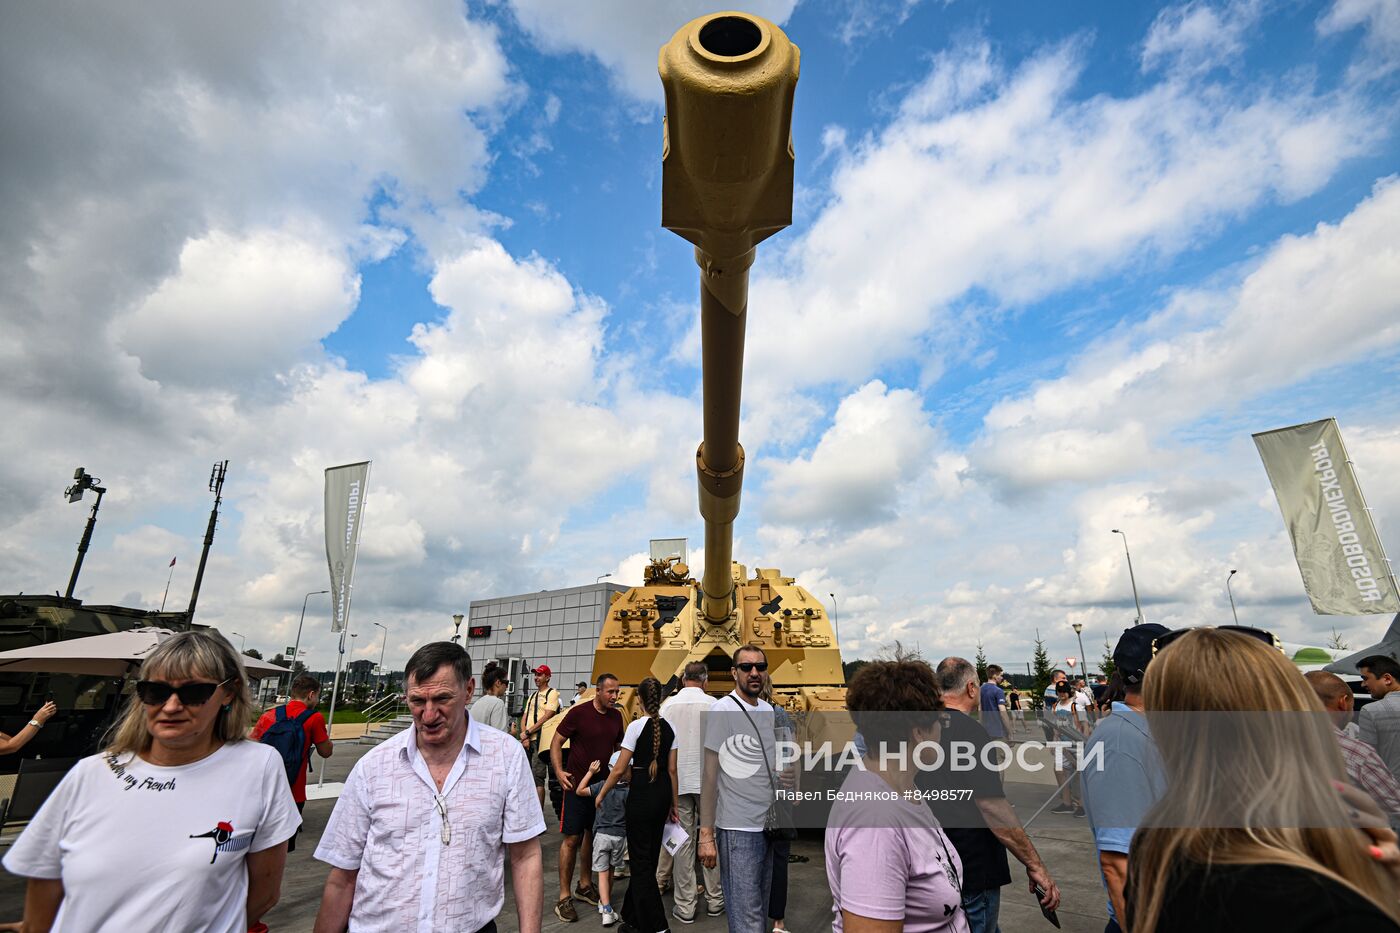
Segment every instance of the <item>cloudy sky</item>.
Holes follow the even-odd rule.
[[[211,499],[204,486],[213,460],[232,461],[199,616],[269,653],[292,641],[304,594],[327,586],[321,499],[325,466],[373,459],[354,609],[359,656],[378,657],[376,620],[389,624],[388,661],[451,631],[450,617],[476,599],[594,582],[637,582],[649,537],[700,536],[692,460],[700,433],[697,279],[689,246],[658,226],[661,99],[655,54],[674,29],[711,8],[688,0],[424,2],[8,4],[0,18],[0,591],[50,591],[64,586],[86,511],[60,494],[80,463],[110,488],[77,595],[88,601],[157,607],[175,555],[174,593],[186,599]],[[1385,619],[1313,616],[1250,432],[1338,417],[1384,537],[1400,553],[1400,7],[1391,0],[1200,2],[1174,6],[913,0],[754,0],[803,50],[794,131],[798,164],[794,226],[763,246],[753,277],[742,438],[750,458],[735,557],[750,566],[779,567],[824,599],[836,593],[846,655],[868,655],[896,637],[937,655],[975,651],[1019,669],[1038,629],[1055,657],[1077,653],[1070,623],[1082,622],[1091,657],[1134,616],[1119,527],[1128,533],[1146,617],[1172,626],[1227,621],[1226,574],[1235,567],[1240,619],[1316,645],[1336,626],[1357,647],[1373,641]],[[313,596],[305,639],[313,668],[333,663],[326,601]]]

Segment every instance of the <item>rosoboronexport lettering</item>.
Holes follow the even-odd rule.
[[[1350,575],[1363,601],[1377,602],[1384,598],[1371,567],[1371,562],[1357,531],[1357,523],[1353,517],[1330,453],[1324,441],[1310,446],[1314,462],[1314,470]]]

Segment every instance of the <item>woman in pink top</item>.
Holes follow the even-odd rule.
[[[831,811],[825,838],[827,873],[833,900],[833,930],[837,933],[968,933],[970,927],[961,906],[960,879],[962,867],[958,855],[924,802],[904,796],[914,790],[913,758],[907,767],[899,760],[881,761],[881,748],[913,750],[919,742],[937,742],[942,704],[932,669],[924,661],[902,660],[868,663],[848,685],[847,705],[868,749],[861,769],[851,770]]]

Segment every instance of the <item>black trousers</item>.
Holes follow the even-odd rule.
[[[772,865],[771,882],[768,905],[768,918],[774,920],[784,920],[787,900],[789,860],[792,842],[785,840],[773,840],[772,845]]]
[[[298,837],[301,829],[300,824],[293,835],[288,841],[288,853],[295,851],[296,843]],[[304,810],[305,802],[299,802],[295,804],[300,815]]]
[[[625,809],[631,878],[624,899],[621,916],[624,922],[644,933],[654,933],[669,929],[665,908],[655,879],[664,827],[668,817],[672,798],[669,774],[658,767],[657,779],[650,781],[646,769],[633,769]]]

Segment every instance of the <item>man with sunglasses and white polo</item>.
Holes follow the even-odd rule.
[[[772,875],[772,845],[763,831],[767,811],[773,802],[776,782],[776,744],[773,707],[760,698],[769,664],[763,648],[749,643],[735,650],[732,670],[736,689],[714,703],[707,716],[698,852],[702,866],[712,868],[719,862],[729,933],[751,933],[765,929]]]
[[[406,694],[414,724],[362,757],[349,775],[315,855],[331,865],[314,933],[339,933],[343,930],[433,933],[495,933],[495,919],[504,905],[504,866],[510,865],[520,933],[540,932],[543,906],[542,854],[538,838],[545,830],[525,752],[518,740],[468,718],[466,711],[474,689],[470,658],[460,645],[440,641],[418,648],[406,665]]]

